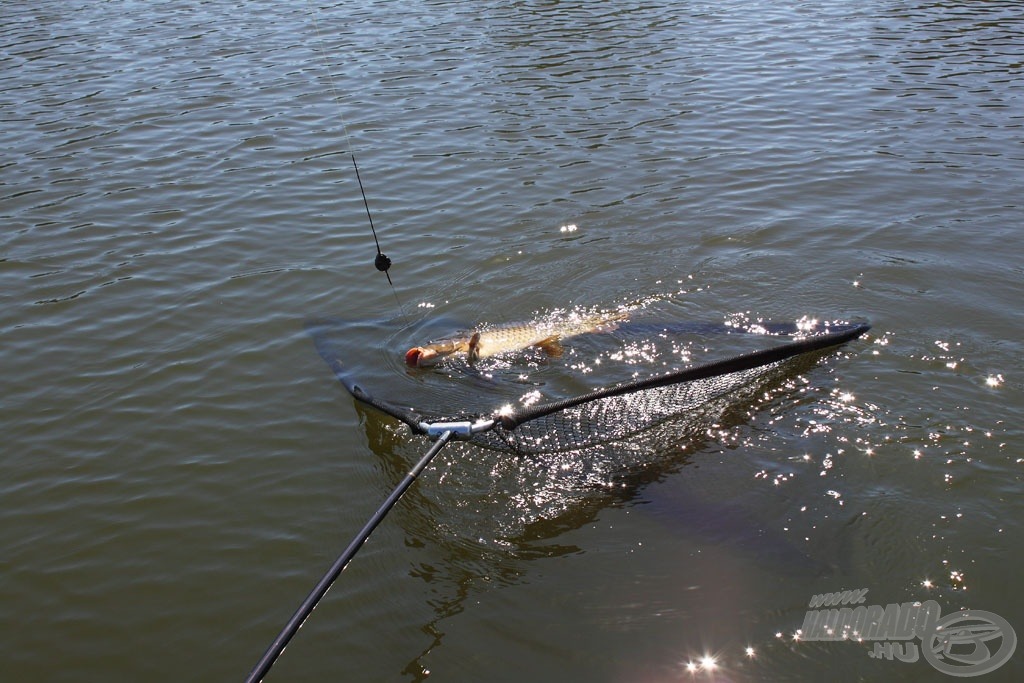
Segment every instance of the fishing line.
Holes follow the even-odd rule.
[[[333,97],[338,106],[339,118],[343,131],[364,206],[377,252],[374,261],[375,268],[384,273],[391,288],[401,312],[405,316],[405,310],[398,296],[393,283],[388,272],[392,264],[392,260],[382,252],[358,166],[351,136],[349,132],[338,92],[326,53],[325,44],[319,27],[318,14],[318,9],[307,2],[310,9],[319,48]]]

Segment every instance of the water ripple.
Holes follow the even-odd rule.
[[[308,316],[349,320],[341,341],[363,381],[425,404],[487,406],[531,390],[568,393],[590,385],[596,354],[625,374],[670,356],[688,361],[743,350],[738,339],[693,338],[659,356],[647,345],[580,341],[561,365],[540,359],[492,368],[499,383],[406,372],[400,353],[412,341],[461,326],[535,319],[548,313],[632,306],[673,321],[870,317],[876,328],[868,342],[703,423],[591,459],[521,462],[454,445],[379,531],[288,650],[279,676],[317,679],[357,670],[368,679],[501,679],[489,662],[514,660],[529,668],[506,676],[613,680],[676,675],[699,638],[723,649],[723,674],[739,680],[827,678],[839,667],[870,677],[862,650],[802,648],[774,635],[799,625],[815,577],[751,558],[811,558],[842,574],[844,585],[876,585],[880,600],[928,599],[995,610],[1015,624],[1024,614],[1007,591],[1022,533],[1015,484],[1021,466],[1020,277],[1022,78],[1020,3],[828,2],[797,5],[551,2],[257,4],[176,0],[155,4],[35,1],[0,4],[0,284],[4,352],[1,616],[9,633],[5,671],[17,680],[232,679],[243,674],[308,587],[421,451],[405,430],[357,409],[317,357],[300,326]],[[395,288],[371,267],[376,251],[350,161],[354,150]],[[653,465],[616,490],[616,462]]]

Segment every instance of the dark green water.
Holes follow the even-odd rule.
[[[952,680],[928,664],[869,658],[869,643],[794,641],[813,594],[868,587],[868,605],[935,599],[946,614],[969,608],[997,613],[1024,635],[1022,467],[1021,229],[1024,224],[1024,24],[1018,2],[617,3],[547,2],[208,3],[34,2],[0,4],[0,370],[0,645],[5,681],[241,681],[292,611],[428,443],[375,413],[357,409],[316,354],[301,325],[310,316],[344,318],[355,370],[382,394],[438,411],[453,403],[487,409],[532,391],[600,384],[603,372],[646,372],[757,347],[761,341],[712,336],[687,340],[686,354],[656,353],[642,342],[576,341],[559,360],[498,366],[493,385],[457,373],[407,374],[401,352],[458,324],[497,323],[632,303],[648,320],[870,319],[870,336],[718,413],[637,437],[624,447],[531,460],[452,444],[380,528],[294,640],[267,680],[611,681]],[[372,268],[374,247],[352,170],[346,123],[396,289]],[[1021,680],[1021,653],[983,680]],[[717,669],[686,670],[708,654]]]

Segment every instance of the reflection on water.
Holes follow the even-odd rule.
[[[653,329],[573,338],[560,358],[530,355],[415,374],[401,360],[410,345],[473,325],[535,320],[549,312],[633,307],[653,326],[871,319],[871,337],[728,407],[715,403],[620,446],[526,459],[455,444],[377,532],[274,669],[284,679],[432,677],[447,680],[678,680],[690,663],[715,654],[718,676],[735,680],[822,680],[841,670],[870,681],[926,677],[926,667],[872,660],[854,645],[793,642],[810,594],[866,585],[881,602],[934,599],[947,611],[964,605],[994,611],[1022,629],[1024,602],[1012,588],[1021,560],[1021,387],[1020,290],[1022,29],[1019,2],[824,2],[794,5],[557,2],[279,3],[252,5],[173,0],[156,4],[40,0],[0,3],[0,278],[3,357],[0,616],[6,628],[5,674],[14,681],[231,680],[243,675],[304,593],[421,448],[405,429],[359,411],[318,360],[301,327],[309,317],[349,320],[338,342],[359,379],[385,396],[448,413],[551,398],[783,341],[702,328],[664,337]],[[372,266],[376,252],[348,152],[354,148],[395,289]],[[994,675],[1020,680],[1022,664],[1011,660]],[[802,554],[830,570],[801,574]]]
[[[726,439],[761,410],[790,401],[811,383],[799,372],[814,371],[815,358],[800,358],[748,381],[740,388],[714,397],[625,441],[559,453],[517,454],[490,451],[460,443],[449,445],[438,472],[425,475],[419,486],[408,493],[408,507],[398,516],[412,547],[432,547],[439,556],[427,564],[416,564],[410,573],[430,585],[433,618],[421,628],[433,641],[402,670],[418,681],[428,677],[427,656],[443,642],[446,620],[462,612],[480,593],[529,581],[532,563],[585,553],[583,548],[564,541],[566,534],[592,524],[609,508],[637,507],[684,531],[690,542],[731,548],[758,562],[762,569],[812,577],[834,574],[836,557],[816,557],[809,544],[796,542],[763,522],[740,504],[702,499],[696,491],[685,497],[647,496],[649,487],[678,473],[711,442]],[[398,481],[414,457],[408,452],[417,443],[426,449],[427,440],[410,442],[397,437],[391,418],[358,407],[372,449],[381,457],[388,480]],[[839,410],[832,413],[813,401],[817,415],[846,423]]]

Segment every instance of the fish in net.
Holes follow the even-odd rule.
[[[487,412],[453,415],[405,407],[374,395],[355,379],[338,354],[323,326],[313,323],[309,330],[318,351],[353,397],[407,424],[413,432],[433,437],[450,430],[453,436],[486,448],[525,454],[551,453],[578,450],[603,443],[625,440],[673,417],[699,408],[710,400],[724,396],[781,371],[792,362],[806,361],[815,354],[843,344],[864,334],[871,327],[863,323],[830,323],[823,332],[765,349],[592,391],[578,396],[517,408],[506,405]]]
[[[408,425],[414,433],[426,435],[434,440],[429,450],[422,456],[326,572],[268,648],[247,679],[247,683],[261,681],[308,616],[381,521],[445,445],[454,438],[487,448],[525,454],[572,452],[605,443],[627,441],[639,433],[669,422],[674,417],[728,398],[785,369],[788,364],[806,360],[863,335],[871,326],[860,323],[827,325],[825,333],[809,335],[784,344],[651,377],[631,381],[568,398],[516,408],[508,404],[488,412],[443,417],[375,396],[357,381],[338,353],[323,323],[312,322],[306,325],[319,353],[355,400],[383,412]]]

